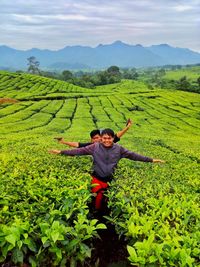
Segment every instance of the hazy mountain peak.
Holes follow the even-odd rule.
[[[66,46],[63,48],[56,51],[60,51],[65,50],[73,48],[78,49],[83,49],[90,48],[91,50],[91,47],[90,46],[78,45],[75,45],[71,46]]]
[[[129,45],[119,40],[116,41],[110,44],[99,44],[96,48],[111,47],[120,47],[118,48],[123,47],[121,48],[125,47],[129,46]]]
[[[121,42],[123,41],[118,40],[114,42],[110,45],[114,45],[121,46],[126,45],[128,44]]]
[[[174,47],[164,43],[162,44],[145,47],[140,44],[133,45],[125,43],[119,40],[118,40],[110,44],[100,44],[94,48],[87,46],[75,45],[77,46],[67,46],[61,49],[55,51],[51,50],[43,50],[35,48],[26,51],[14,49],[7,46],[0,46],[0,53],[1,67],[9,67],[19,69],[23,69],[27,68],[27,57],[35,56],[40,63],[41,68],[55,69],[72,69],[91,68],[96,69],[101,68],[107,68],[112,65],[116,65],[120,67],[139,67],[160,66],[168,64],[195,64],[200,63],[200,53],[186,49]]]
[[[171,47],[171,46],[165,43],[161,44],[160,44],[157,46],[164,47]]]
[[[41,49],[36,48],[32,48],[30,49],[25,51],[31,52],[35,52],[42,51]]]
[[[5,51],[3,50],[8,51],[16,51],[18,50],[5,45],[0,45],[0,47],[1,51]]]

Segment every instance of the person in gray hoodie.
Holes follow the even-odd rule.
[[[125,158],[136,161],[150,162],[155,163],[164,163],[164,161],[159,159],[155,159],[137,154],[137,153],[130,151],[123,147],[115,143],[114,142],[114,133],[112,129],[107,128],[102,131],[101,136],[101,142],[97,142],[88,146],[80,148],[69,150],[50,150],[49,153],[56,154],[60,154],[70,156],[77,156],[90,155],[93,157],[92,176],[92,182],[95,186],[92,189],[92,193],[96,193],[95,206],[97,210],[101,209],[104,190],[108,187],[108,183],[112,180],[115,170],[120,159]]]

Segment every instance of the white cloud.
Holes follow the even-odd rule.
[[[195,9],[194,8],[194,7],[190,5],[176,5],[178,6],[174,6],[174,10],[179,12],[183,12],[191,10]]]
[[[100,43],[109,43],[117,40],[121,40],[130,43],[140,43],[144,45],[158,43],[167,43],[179,46],[188,47],[200,51],[199,36],[200,36],[199,27],[200,0],[192,0],[188,1],[184,0],[136,0],[132,1],[128,0],[103,0],[99,1],[95,0],[28,0],[15,0],[15,2],[6,0],[1,0],[1,5],[0,14],[1,18],[0,33],[0,43],[10,45],[17,48],[30,48],[36,43],[38,48],[43,48],[58,49],[68,45],[78,44],[95,46]]]

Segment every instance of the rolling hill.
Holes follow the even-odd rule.
[[[123,80],[122,83],[96,87],[95,89],[88,89],[76,86],[65,82],[29,74],[13,73],[2,71],[0,73],[0,97],[18,100],[17,103],[2,107],[0,115],[1,117],[0,122],[7,122],[7,128],[17,132],[14,122],[13,115],[15,119],[19,115],[27,118],[20,122],[21,117],[17,120],[20,126],[24,129],[28,129],[28,118],[40,117],[40,113],[45,119],[41,124],[53,124],[54,120],[60,118],[59,114],[62,114],[63,124],[65,119],[72,125],[76,127],[73,122],[75,118],[79,127],[83,126],[84,132],[88,132],[92,128],[100,128],[112,125],[116,129],[122,127],[128,117],[132,118],[135,123],[134,134],[145,136],[146,135],[157,136],[165,138],[171,144],[173,138],[178,138],[182,139],[183,135],[188,140],[188,134],[193,134],[198,140],[199,128],[199,95],[194,93],[160,89],[149,89],[146,85],[139,81],[133,81]],[[42,131],[39,120],[36,121],[37,127]],[[11,111],[12,122],[9,121],[9,115]],[[45,105],[50,106],[48,111],[46,111]],[[28,110],[32,112],[30,116],[28,116]],[[72,110],[66,105],[73,106]],[[6,129],[2,132],[9,133]],[[61,127],[63,130],[67,124]],[[19,109],[18,114],[14,113]],[[85,124],[85,119],[89,121]],[[34,128],[32,123],[30,128]],[[58,127],[56,131],[60,132]]]

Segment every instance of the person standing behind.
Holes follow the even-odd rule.
[[[91,141],[86,143],[74,142],[66,141],[62,138],[56,138],[60,144],[64,144],[69,146],[78,148],[87,146],[91,144],[96,142],[100,142],[101,140],[101,131],[99,129],[95,129],[91,131],[90,134]],[[114,143],[117,143],[124,134],[128,131],[132,124],[132,122],[129,118],[126,125],[122,130],[121,130],[114,135]]]

